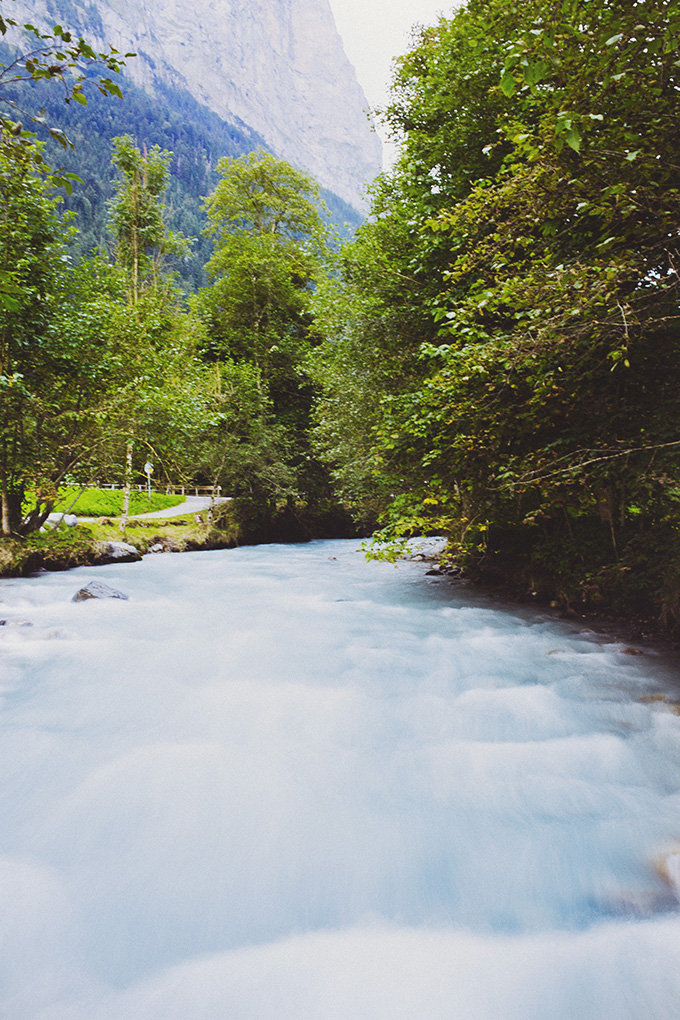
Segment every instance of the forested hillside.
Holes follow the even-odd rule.
[[[69,244],[78,259],[112,242],[107,227],[107,206],[113,195],[111,167],[113,138],[129,134],[141,149],[157,146],[171,152],[167,193],[165,197],[167,226],[194,239],[190,254],[175,266],[186,289],[194,290],[208,282],[204,267],[212,251],[211,241],[202,233],[206,223],[201,203],[217,184],[216,164],[220,158],[238,156],[264,146],[263,140],[245,125],[228,124],[186,92],[158,83],[154,97],[138,87],[129,79],[121,78],[118,83],[124,91],[124,102],[113,102],[90,84],[84,87],[88,105],[73,102],[65,106],[61,92],[48,83],[38,82],[22,88],[21,105],[33,113],[43,109],[48,124],[59,124],[74,147],[65,149],[38,124],[36,134],[45,141],[47,162],[77,174],[82,183],[69,195],[62,193],[64,210],[76,212],[78,231]],[[330,219],[347,238],[362,220],[356,210],[328,191],[321,191]],[[9,47],[0,50],[6,61],[11,59]],[[19,99],[17,87],[9,93]]]
[[[547,594],[568,606],[600,606],[661,615],[671,625],[680,621],[678,514],[680,507],[680,338],[678,317],[680,182],[680,8],[665,0],[528,0],[524,3],[471,0],[452,17],[422,31],[412,50],[398,61],[387,120],[403,144],[401,160],[375,187],[373,218],[344,250],[342,280],[330,283],[319,307],[329,339],[316,360],[316,377],[326,390],[317,410],[317,441],[335,464],[336,483],[370,515],[380,506],[386,539],[432,529],[450,534],[452,552],[473,572],[510,581],[517,590]]]

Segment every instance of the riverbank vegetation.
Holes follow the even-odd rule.
[[[242,535],[263,539],[377,531],[382,555],[398,550],[400,539],[425,532],[450,535],[450,555],[469,572],[577,610],[592,609],[659,618],[669,630],[680,626],[680,373],[679,290],[680,12],[666,0],[469,1],[451,16],[416,32],[411,49],[397,61],[385,119],[401,145],[401,157],[372,187],[372,214],[342,247],[329,229],[312,179],[263,151],[220,161],[218,185],[205,201],[208,284],[189,297],[177,283],[176,267],[189,257],[193,240],[168,230],[163,203],[171,154],[127,136],[115,142],[108,247],[71,263],[73,224],[60,219],[55,193],[66,182],[46,166],[38,140],[6,121],[0,145],[0,201],[2,205],[2,529],[17,541],[37,530],[54,503],[58,486],[102,477],[131,486],[149,457],[162,480],[218,486],[233,496]],[[28,489],[36,494],[32,510],[20,510]]]
[[[60,570],[132,559],[147,554],[182,552],[228,548],[240,544],[244,539],[244,533],[230,505],[220,503],[213,512],[179,514],[175,517],[128,521],[125,536],[121,535],[119,519],[102,517],[72,526],[62,525],[43,531],[35,532],[22,539],[13,537],[0,541],[0,576],[30,575],[41,570]]]
[[[333,463],[340,488],[368,508],[381,503],[382,537],[390,539],[429,529],[451,535],[452,551],[472,572],[557,599],[565,606],[604,606],[626,613],[661,614],[668,627],[680,623],[679,469],[680,447],[679,271],[680,13],[676,5],[659,0],[632,3],[607,0],[511,3],[470,1],[451,17],[419,32],[411,51],[398,61],[386,119],[402,143],[402,159],[374,187],[374,216],[342,252],[342,278],[330,284],[320,303],[328,338],[314,364],[325,391],[317,410],[317,439]]]

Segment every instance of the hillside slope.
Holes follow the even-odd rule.
[[[322,185],[359,210],[363,205],[363,189],[380,169],[381,146],[365,112],[368,105],[336,31],[328,0],[203,0],[196,0],[180,5],[174,0],[140,0],[134,6],[119,0],[13,0],[12,17],[42,25],[61,24],[85,36],[97,49],[112,45],[122,52],[133,51],[138,55],[129,61],[124,75],[156,97],[169,90],[188,94],[230,126],[259,135],[273,152],[313,174]]]

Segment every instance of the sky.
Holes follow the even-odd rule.
[[[372,108],[382,105],[387,97],[387,88],[390,78],[390,65],[393,58],[405,52],[409,45],[410,29],[416,23],[432,25],[440,14],[449,14],[455,5],[453,0],[369,0],[330,0],[338,31],[342,37],[346,54],[356,70],[358,80],[364,91]],[[378,125],[378,130],[384,142],[385,137]]]

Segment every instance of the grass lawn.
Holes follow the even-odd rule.
[[[119,516],[122,512],[123,494],[122,490],[104,490],[89,488],[79,493],[79,487],[66,487],[59,490],[59,499],[54,508],[55,512],[69,512],[81,517],[110,517]],[[133,490],[131,494],[129,514],[137,514],[161,510],[178,505],[185,501],[182,495],[168,495],[152,492],[150,497],[144,492]],[[77,496],[76,503],[71,505]]]

